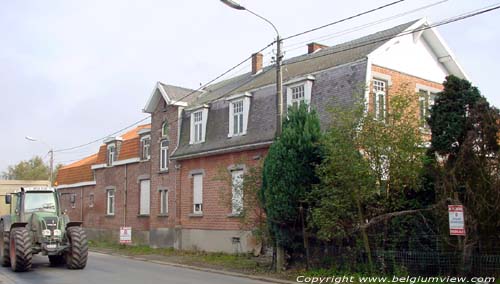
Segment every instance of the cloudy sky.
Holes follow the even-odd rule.
[[[23,138],[27,135],[34,137],[57,149],[79,145],[105,136],[147,116],[142,110],[157,81],[196,89],[272,41],[275,35],[269,25],[248,13],[231,9],[216,0],[195,0],[189,1],[155,0],[79,0],[41,1],[2,1],[0,12],[0,123],[2,138],[0,142],[0,173],[8,166],[40,154],[47,161],[48,146],[38,142],[29,142]],[[284,42],[285,57],[306,53],[306,42],[316,41],[332,45],[402,23],[423,17],[435,22],[494,4],[495,1],[439,0],[407,0],[394,6]],[[440,27],[439,31],[473,82],[496,107],[500,106],[500,93],[495,89],[500,59],[497,48],[500,44],[500,9],[489,13]],[[311,0],[248,0],[239,2],[271,20],[285,36],[341,19],[387,3],[393,0],[349,1]],[[67,163],[97,151],[99,142],[89,146],[55,154],[56,163]],[[349,33],[344,31],[376,21],[380,23]],[[249,62],[234,71],[229,76],[249,71]],[[264,52],[265,62],[269,63],[273,51],[271,47]],[[433,4],[429,9],[418,9]]]

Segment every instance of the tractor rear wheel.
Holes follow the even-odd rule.
[[[10,262],[9,245],[10,247],[9,238],[9,232],[5,232],[4,230],[4,226],[3,222],[0,222],[0,264],[5,267],[9,267],[10,266]]]
[[[32,263],[32,241],[28,229],[22,227],[12,228],[10,235],[10,257],[11,267],[13,271],[18,272],[22,272],[27,271],[31,269]]]
[[[80,227],[69,227],[66,232],[69,241],[70,249],[65,253],[66,260],[66,264],[68,269],[84,269],[86,265],[88,256],[88,243],[86,234],[84,230]]]
[[[62,265],[64,262],[64,256],[62,255],[49,255],[48,258],[49,258],[50,266],[54,266],[53,267]]]

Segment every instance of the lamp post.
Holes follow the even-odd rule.
[[[272,26],[276,34],[276,41],[277,45],[276,56],[276,96],[277,94],[276,103],[277,107],[276,128],[276,137],[281,136],[282,130],[283,105],[282,86],[282,62],[283,56],[281,50],[282,40],[278,31],[276,27],[272,22],[265,18],[250,10],[239,4],[233,0],[220,0],[225,4],[230,7],[237,10],[244,10],[263,20]],[[276,270],[279,271],[283,270],[284,266],[285,258],[284,256],[285,254],[283,246],[276,242]]]
[[[29,141],[36,142],[40,142],[47,146],[49,148],[50,160],[50,186],[54,185],[53,184],[53,163],[54,159],[53,154],[54,152],[52,147],[43,141],[42,140],[38,140],[30,136],[26,136],[25,139]]]
[[[234,9],[239,10],[244,10],[248,12],[270,24],[276,33],[276,41],[277,45],[276,58],[276,84],[277,106],[277,121],[276,136],[278,137],[281,135],[282,131],[283,104],[282,87],[282,62],[283,56],[281,51],[282,45],[282,40],[278,31],[276,27],[272,22],[256,13],[250,10],[236,2],[232,0],[221,0],[221,2]]]

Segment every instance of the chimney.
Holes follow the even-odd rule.
[[[256,53],[252,54],[252,74],[255,74],[262,70],[263,64],[263,57],[262,53]]]
[[[324,45],[314,42],[307,44],[308,50],[308,54],[311,54],[323,48],[327,47],[328,46]]]

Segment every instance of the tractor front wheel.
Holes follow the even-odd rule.
[[[9,267],[11,263],[10,262],[9,245],[10,247],[9,238],[9,232],[5,232],[4,230],[4,226],[3,222],[0,222],[0,264],[5,267]]]
[[[27,271],[31,269],[32,263],[32,241],[28,229],[22,227],[12,228],[10,235],[10,261],[12,270],[16,272],[22,272]]]
[[[84,269],[86,265],[88,256],[88,244],[87,237],[84,230],[80,227],[69,227],[66,232],[70,247],[65,255],[66,259],[66,264],[68,269]]]

